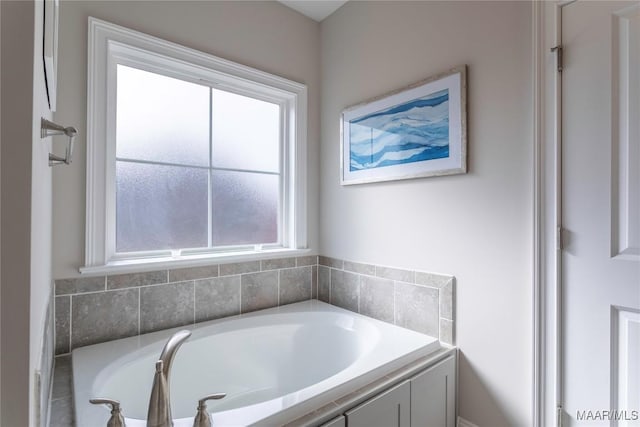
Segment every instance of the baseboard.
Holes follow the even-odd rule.
[[[457,422],[457,427],[478,427],[478,426],[463,418],[459,416],[458,415]]]

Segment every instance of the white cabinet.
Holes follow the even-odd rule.
[[[347,427],[455,427],[456,419],[455,397],[456,393],[456,376],[455,357],[450,357],[402,382],[355,407],[345,412]],[[339,417],[322,426],[325,427],[345,427],[345,417]]]
[[[455,427],[455,389],[456,385],[455,374],[455,358],[449,358],[410,379],[411,389],[411,427]]]
[[[347,421],[348,427],[410,427],[410,399],[411,389],[409,381],[405,381],[352,409],[346,412]]]
[[[346,420],[345,416],[341,415],[321,425],[320,427],[346,427]]]

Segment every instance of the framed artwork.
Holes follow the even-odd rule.
[[[403,89],[346,109],[341,113],[341,184],[345,185],[466,173],[466,66],[459,66],[447,72],[419,82]]]
[[[44,0],[43,4],[44,9],[43,53],[43,61],[46,87],[50,111],[56,111],[56,105],[57,76],[58,36],[58,24],[59,4],[59,0]]]

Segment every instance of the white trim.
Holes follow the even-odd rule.
[[[534,103],[533,107],[534,149],[534,239],[533,330],[533,350],[532,425],[536,427],[557,425],[557,405],[561,403],[561,328],[561,252],[558,248],[561,216],[561,151],[560,147],[561,127],[561,81],[556,65],[556,59],[550,49],[561,44],[559,20],[560,10],[568,2],[554,1],[550,2],[533,2],[533,53]]]
[[[533,65],[533,161],[533,271],[532,294],[533,326],[532,409],[532,427],[539,427],[544,426],[544,378],[545,362],[544,297],[545,258],[544,185],[544,172],[545,168],[544,149],[545,123],[544,119],[545,93],[545,34],[544,3],[532,1]]]
[[[459,416],[457,418],[457,427],[479,427],[475,424],[474,424],[467,420]]]
[[[106,178],[114,175],[113,166],[108,159],[114,158],[112,141],[115,136],[108,133],[115,119],[115,90],[106,83],[115,80],[116,63],[126,62],[139,65],[190,80],[242,94],[246,93],[279,103],[284,111],[283,136],[288,162],[281,168],[287,182],[283,182],[283,205],[279,210],[284,228],[280,233],[281,252],[307,248],[307,89],[305,85],[141,33],[90,17],[89,21],[87,111],[87,165],[85,267],[80,268],[81,272],[111,271],[121,268],[124,262],[115,258],[114,230],[109,230],[110,224],[114,224],[115,206],[113,180]],[[159,261],[172,264],[192,263],[195,255],[189,255],[177,259],[169,257],[144,260],[132,258],[125,263],[145,268],[148,263],[157,266]],[[236,253],[197,255],[209,259],[239,259]],[[260,259],[262,251],[245,251],[240,259]]]
[[[178,258],[166,257],[149,258],[132,260],[116,260],[104,265],[82,267],[78,270],[83,274],[113,274],[123,272],[139,272],[160,270],[178,268],[193,267],[227,263],[300,256],[311,255],[311,249],[273,249],[275,250],[251,251],[239,251],[235,253],[195,254]]]

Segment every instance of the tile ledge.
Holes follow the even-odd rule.
[[[83,275],[110,274],[136,272],[142,272],[180,268],[197,267],[210,265],[215,263],[222,264],[237,262],[265,260],[275,258],[294,257],[298,256],[311,255],[313,251],[310,249],[276,249],[272,250],[252,251],[246,251],[234,253],[218,253],[191,255],[174,258],[170,257],[139,259],[135,260],[120,260],[110,262],[104,265],[92,266],[84,266],[79,268],[79,272]]]

